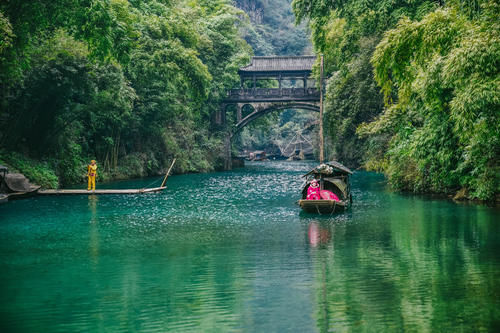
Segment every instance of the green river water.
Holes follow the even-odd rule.
[[[388,192],[383,175],[357,171],[352,178],[354,206],[346,213],[320,217],[301,213],[295,202],[299,197],[303,174],[315,165],[303,162],[253,163],[232,172],[171,176],[165,193],[136,195],[38,197],[0,205],[0,332],[388,332],[500,332],[500,210],[486,206],[457,204],[448,201]],[[103,187],[143,187],[155,179],[97,185]]]

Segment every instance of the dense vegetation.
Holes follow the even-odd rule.
[[[469,1],[461,0],[440,1],[428,0],[386,0],[370,2],[358,0],[328,1],[294,0],[293,5],[298,21],[309,20],[315,51],[325,54],[328,79],[326,102],[326,115],[329,135],[335,143],[335,156],[349,164],[363,164],[369,168],[385,171],[395,188],[417,192],[453,193],[458,190],[470,198],[493,199],[499,192],[500,116],[499,112],[500,90],[499,70],[500,66],[500,7],[496,1],[484,0]]]
[[[330,140],[327,153],[352,167],[363,165],[369,169],[384,171],[395,188],[414,192],[461,193],[470,198],[493,199],[498,195],[500,183],[500,78],[500,5],[494,0],[345,0],[339,1],[317,0],[54,0],[0,2],[0,162],[12,165],[46,187],[81,181],[89,158],[96,158],[100,164],[103,178],[142,176],[161,172],[173,157],[178,157],[177,172],[213,170],[222,164],[223,132],[211,125],[211,120],[227,88],[238,85],[237,68],[247,63],[253,47],[256,55],[294,55],[311,53],[304,23],[308,23],[314,50],[325,55],[327,84],[325,106],[326,132]],[[301,125],[312,122],[315,114],[287,111],[281,115],[271,114],[243,130],[238,142],[241,147],[260,148],[271,138],[275,146],[284,145]],[[292,28],[294,13],[300,25]]]
[[[210,126],[210,120],[227,88],[238,83],[237,68],[248,62],[251,49],[239,35],[238,22],[246,16],[228,0],[143,0],[43,0],[35,2],[20,0],[0,3],[0,148],[0,160],[28,173],[34,164],[20,162],[32,160],[56,173],[62,183],[79,182],[85,173],[85,164],[92,158],[98,159],[103,177],[130,177],[158,173],[174,157],[178,158],[177,172],[212,170],[220,164],[221,134]]]

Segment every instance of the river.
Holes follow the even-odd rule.
[[[388,190],[383,175],[359,171],[352,176],[353,206],[349,212],[321,217],[304,214],[296,204],[302,182],[301,176],[315,165],[307,162],[252,163],[244,168],[228,172],[171,176],[165,193],[136,195],[38,197],[0,205],[0,332],[330,332],[356,331],[373,332],[402,331],[417,332],[500,331],[500,212],[498,208],[462,204],[419,196],[397,194]],[[151,183],[154,178],[101,185],[97,187],[141,187]]]

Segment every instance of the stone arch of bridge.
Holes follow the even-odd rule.
[[[317,59],[315,55],[309,56],[289,56],[253,57],[250,64],[239,69],[238,73],[242,82],[239,88],[228,90],[226,96],[222,101],[221,109],[215,113],[215,124],[219,126],[226,126],[226,135],[224,143],[224,151],[225,169],[230,170],[232,166],[231,145],[232,138],[251,122],[271,112],[288,109],[301,109],[319,112],[320,90],[313,86],[308,86],[313,66]],[[236,106],[236,125],[230,125],[226,120],[226,115],[229,106]],[[257,86],[257,80],[278,80],[278,88],[262,88]],[[283,87],[282,80],[303,80],[302,87]],[[253,111],[248,114],[244,109],[246,105],[253,106]],[[253,87],[247,87],[242,83],[252,79]]]
[[[231,170],[232,168],[231,144],[232,138],[242,130],[246,126],[253,121],[267,114],[275,111],[279,111],[287,109],[295,109],[308,110],[316,112],[320,112],[319,103],[314,102],[310,103],[298,102],[268,102],[264,103],[237,103],[237,112],[241,113],[242,106],[249,104],[254,108],[254,111],[238,121],[235,127],[232,131],[228,132],[224,144],[225,148],[224,161],[224,166],[225,170]]]
[[[245,105],[251,105],[254,109],[254,111],[243,118],[238,122],[233,130],[230,135],[230,138],[234,137],[237,134],[245,127],[252,122],[261,117],[265,115],[276,111],[280,111],[288,109],[294,109],[307,110],[317,112],[321,111],[317,103],[307,103],[293,102],[291,103],[245,103]]]

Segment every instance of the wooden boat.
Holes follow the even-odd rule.
[[[320,101],[319,130],[319,160],[321,164],[302,177],[306,177],[306,182],[302,192],[302,199],[297,202],[303,210],[310,213],[325,214],[330,214],[346,210],[352,202],[350,190],[349,177],[353,172],[335,160],[324,163],[323,113],[323,70],[324,62],[323,55],[321,55],[320,72]],[[320,190],[328,190],[334,193],[340,200],[306,200],[309,187],[313,179],[319,180]]]
[[[305,185],[302,191],[302,199],[298,201],[301,208],[306,212],[320,214],[331,214],[337,212],[341,212],[349,208],[352,202],[352,196],[350,192],[350,188],[349,177],[352,173],[352,171],[338,162],[334,161],[330,161],[322,164],[312,170],[305,175],[306,181]],[[339,201],[333,200],[306,200],[308,189],[313,179],[315,179],[319,182],[321,190],[328,190],[334,193],[339,199]]]
[[[248,157],[247,160],[250,161],[268,161],[268,159],[265,151],[253,151],[255,152],[250,152]]]

